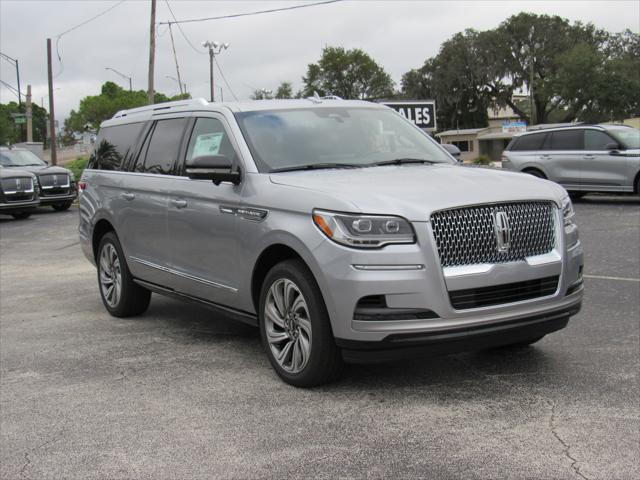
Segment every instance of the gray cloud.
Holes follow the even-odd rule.
[[[281,13],[182,25],[185,33],[197,48],[206,39],[230,42],[231,47],[220,55],[219,60],[231,86],[240,99],[247,99],[252,92],[249,86],[274,89],[283,80],[293,81],[294,88],[299,88],[308,63],[316,61],[324,45],[339,45],[364,49],[386,68],[397,83],[406,70],[420,66],[425,59],[437,53],[441,43],[455,33],[467,28],[484,29],[493,28],[510,15],[523,11],[560,15],[574,21],[591,22],[610,31],[640,30],[640,4],[636,1],[619,1],[583,2],[567,1],[489,2],[345,1],[340,3]],[[111,67],[133,77],[134,89],[147,89],[149,18],[149,1],[126,1],[102,17],[62,37],[60,47],[63,63],[54,60],[54,73],[60,73],[55,80],[57,117],[63,120],[85,95],[96,94],[103,81],[112,80],[126,88],[126,80],[104,69]],[[1,0],[0,5],[0,51],[20,60],[23,92],[28,82],[33,86],[35,103],[46,95],[46,37],[52,37],[114,5],[117,1],[33,1]],[[176,16],[181,19],[220,15],[285,6],[304,1],[195,1],[173,0],[170,4]],[[182,76],[193,96],[208,97],[208,58],[203,49],[198,53],[191,48],[174,26],[174,35]],[[176,94],[179,86],[166,75],[176,76],[167,26],[158,29],[156,57],[156,90],[169,94]],[[0,64],[0,79],[15,86],[15,74],[10,64],[2,60]],[[164,1],[158,0],[157,22],[172,19]],[[1,86],[0,99],[3,103],[15,99],[15,95]],[[225,100],[232,97],[218,74],[215,83],[223,87]]]

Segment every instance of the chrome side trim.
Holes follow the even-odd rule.
[[[416,270],[422,270],[426,267],[421,264],[393,265],[371,265],[357,264],[353,264],[352,267],[357,270],[368,271],[393,271]]]
[[[232,292],[237,293],[239,289],[222,284],[208,280],[192,275],[181,272],[167,267],[161,266],[145,260],[136,257],[130,256],[129,259],[137,263],[174,275],[204,284],[210,286],[217,288],[221,288]]]

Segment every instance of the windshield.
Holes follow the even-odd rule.
[[[2,150],[0,153],[0,166],[7,167],[34,166],[42,166],[47,164],[41,160],[34,154],[30,151],[26,150]]]
[[[624,145],[628,149],[640,149],[640,130],[633,128],[611,128],[607,130],[616,140]]]
[[[424,134],[393,111],[380,108],[308,108],[300,109],[244,112],[235,114],[260,171],[267,172],[311,165],[323,166],[327,168],[344,166],[363,167],[396,160],[421,160],[431,163],[454,163],[449,156]]]

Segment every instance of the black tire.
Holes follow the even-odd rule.
[[[111,315],[117,317],[127,317],[143,314],[147,309],[150,302],[151,292],[135,283],[126,263],[125,257],[117,237],[113,231],[105,234],[100,241],[96,257],[98,284],[100,293],[104,306]],[[107,295],[107,289],[101,280],[105,266],[102,261],[103,251],[106,255],[105,249],[114,249],[118,262],[118,269],[120,277],[119,294],[117,299],[108,300]],[[114,273],[112,269],[106,276],[113,278]]]
[[[297,387],[312,387],[333,381],[339,377],[342,372],[344,365],[340,350],[335,343],[326,306],[319,288],[312,274],[303,262],[296,260],[287,260],[276,265],[268,272],[262,286],[259,307],[260,332],[263,346],[273,368],[283,381]],[[311,341],[306,343],[310,346],[306,362],[299,372],[288,371],[285,367],[281,366],[277,359],[267,336],[267,324],[276,325],[270,320],[265,318],[265,309],[268,297],[272,306],[273,293],[270,293],[271,286],[293,284],[301,295],[308,313],[308,320],[311,330]],[[276,333],[289,335],[288,339],[283,339],[282,343],[274,344],[274,348],[293,341],[291,365],[295,363],[295,342],[294,337],[282,331]],[[290,319],[294,329],[298,326],[298,335],[302,336],[304,332],[297,320]],[[293,317],[297,316],[292,308]],[[300,352],[301,358],[306,357]],[[297,348],[302,349],[302,345]]]
[[[55,211],[65,211],[69,209],[71,207],[72,203],[73,202],[67,202],[65,203],[53,204],[52,207]]]
[[[640,175],[637,176],[635,183],[635,191],[636,195],[640,195]]]
[[[571,199],[571,200],[575,201],[580,199],[586,195],[586,192],[570,191],[568,192]]]
[[[544,174],[544,173],[539,170],[535,169],[528,169],[530,170],[525,170],[524,173],[526,173],[538,178],[544,179],[548,179],[547,178]]]
[[[33,213],[29,211],[25,212],[21,212],[12,214],[13,218],[17,220],[23,220],[28,218]]]

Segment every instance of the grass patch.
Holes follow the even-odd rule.
[[[64,167],[72,171],[77,181],[79,181],[83,172],[86,167],[89,157],[80,157],[67,163]]]

